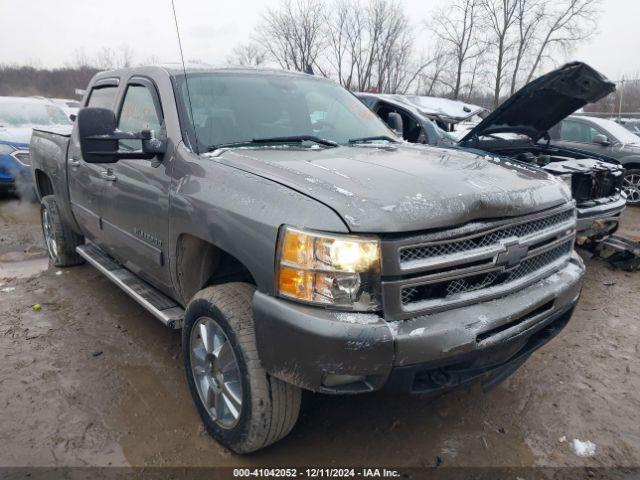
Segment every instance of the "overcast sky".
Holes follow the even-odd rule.
[[[151,58],[164,62],[173,62],[179,60],[177,39],[169,0],[0,0],[0,17],[2,24],[0,31],[0,63],[30,63],[45,67],[57,67],[72,59],[72,53],[80,48],[88,55],[92,55],[102,47],[116,47],[125,43],[132,48],[137,62],[144,62]],[[265,6],[277,4],[277,0],[175,0],[186,59],[197,59],[210,63],[224,63],[234,45],[249,38]],[[623,76],[640,77],[640,55],[638,51],[638,23],[640,19],[640,0],[603,0],[603,11],[599,24],[599,33],[589,42],[584,44],[566,60],[576,59],[586,61],[615,81]],[[427,20],[435,7],[444,4],[447,0],[396,0],[404,4],[417,28]]]

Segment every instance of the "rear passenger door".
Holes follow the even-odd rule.
[[[81,152],[77,128],[74,128],[67,157],[67,168],[71,207],[75,217],[83,230],[84,235],[90,240],[100,243],[101,239],[101,214],[102,196],[105,186],[105,182],[101,177],[101,172],[107,168],[103,165],[84,162]],[[89,93],[86,107],[96,107],[114,109],[119,80],[115,78],[101,79],[93,85]]]
[[[168,243],[168,217],[170,180],[169,171],[171,151],[164,155],[150,160],[144,158],[123,160],[109,165],[104,187],[102,216],[103,244],[110,253],[132,271],[159,288],[167,290],[171,283],[166,255]],[[164,122],[162,105],[155,85],[151,79],[144,77],[132,77],[125,86],[117,108],[118,130],[136,132],[150,129],[156,136],[164,134]],[[141,142],[137,140],[121,140],[119,150],[135,153],[141,149]]]

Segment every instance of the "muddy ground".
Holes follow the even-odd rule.
[[[478,388],[455,392],[429,403],[419,398],[374,394],[350,398],[305,394],[300,421],[290,436],[273,447],[248,457],[239,457],[221,447],[204,433],[186,387],[179,350],[180,333],[167,329],[89,265],[60,270],[49,268],[44,254],[36,205],[0,198],[0,446],[0,466],[76,466],[101,465],[168,466],[293,465],[497,466],[640,466],[640,275],[611,270],[604,262],[586,258],[588,270],[584,292],[573,319],[563,333],[535,355],[507,381],[486,395]],[[579,457],[572,446],[573,439],[592,442],[596,447],[593,456]],[[639,234],[640,209],[627,209],[624,228]]]

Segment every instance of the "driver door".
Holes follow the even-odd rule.
[[[171,287],[167,255],[168,239],[168,217],[170,177],[168,173],[170,152],[150,160],[141,158],[121,160],[109,166],[109,176],[103,196],[104,200],[102,220],[104,235],[104,245],[109,253],[120,261],[130,270],[166,292]],[[163,111],[155,85],[150,79],[133,77],[128,81],[117,111],[118,129],[127,132],[138,132],[148,129],[157,136],[163,129]],[[131,152],[141,151],[141,142],[137,140],[120,140],[118,149]]]

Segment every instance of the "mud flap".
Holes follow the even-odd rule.
[[[613,235],[597,242],[591,249],[595,256],[606,261],[615,268],[630,272],[634,272],[640,270],[640,242],[630,240],[616,235]]]

